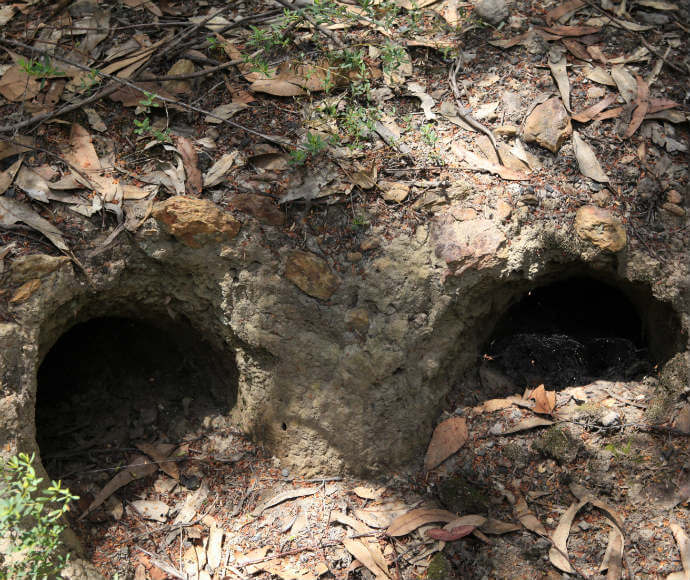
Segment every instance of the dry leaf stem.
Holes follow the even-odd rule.
[[[460,100],[460,92],[457,85],[457,76],[462,65],[462,59],[459,55],[454,64],[449,71],[449,80],[455,99],[459,117],[469,125],[483,133],[489,138],[499,160],[501,159],[498,147],[492,131],[474,119],[471,115],[467,114]]]

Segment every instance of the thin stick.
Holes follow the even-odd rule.
[[[457,75],[459,72],[462,62],[461,56],[458,56],[455,62],[455,65],[450,68],[449,73],[449,80],[455,99],[459,117],[464,120],[467,124],[478,130],[488,136],[499,160],[501,157],[492,131],[477,121],[470,115],[466,112],[460,100],[460,93],[457,84]]]
[[[168,97],[161,96],[156,94],[155,97],[162,102],[178,106],[186,110],[203,114],[247,133],[252,134],[266,140],[283,146],[293,144],[288,140],[280,137],[268,135],[247,127],[228,119],[225,119],[211,112]],[[143,94],[148,92],[134,83],[116,76],[96,71],[98,76],[109,79],[122,85],[127,86]],[[36,52],[40,54],[47,54],[47,52],[14,40],[4,39],[0,39],[0,44],[3,44]],[[92,72],[91,68],[61,56],[55,55],[50,56],[55,59],[85,71]],[[0,132],[15,131],[20,124],[10,126],[0,127]],[[55,115],[50,115],[46,118],[50,118]],[[115,92],[115,88],[110,92]]]

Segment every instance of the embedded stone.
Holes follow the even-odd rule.
[[[444,259],[452,273],[458,275],[469,268],[482,269],[494,265],[497,261],[496,253],[505,240],[505,235],[497,228],[496,223],[490,220],[480,219],[465,221],[457,221],[449,216],[451,221],[447,219],[437,221],[432,234],[436,243],[435,253],[438,257]]]
[[[69,258],[62,256],[52,256],[45,254],[33,254],[17,258],[12,264],[10,269],[12,282],[20,284],[36,278],[40,278],[53,272],[65,264],[70,262]]]
[[[666,211],[670,213],[679,217],[683,217],[685,214],[685,210],[680,206],[675,203],[667,202],[662,204],[662,208]]]
[[[608,210],[591,205],[587,205],[579,208],[576,214],[575,223],[575,231],[580,238],[603,250],[615,253],[620,251],[625,247],[627,240],[625,228],[619,219]]]
[[[534,142],[556,154],[561,146],[572,134],[572,126],[570,118],[559,97],[554,97],[535,107],[535,108],[526,120],[523,133],[524,140],[529,143]]]
[[[346,314],[345,321],[347,329],[353,331],[357,331],[361,333],[366,333],[370,325],[368,309],[364,308],[356,308],[351,310]]]
[[[285,215],[277,206],[272,199],[266,196],[255,194],[237,194],[232,197],[228,203],[229,207],[255,217],[258,221],[264,224],[278,226],[283,225],[285,221]]]
[[[330,298],[340,285],[340,279],[330,271],[328,265],[324,260],[313,254],[299,250],[292,251],[287,260],[285,273],[287,278],[305,293],[313,297],[325,300]]]
[[[176,237],[179,241],[192,248],[199,248],[210,243],[232,240],[238,234],[241,226],[240,222],[210,201],[183,196],[175,196],[155,205],[152,214],[168,233]]]

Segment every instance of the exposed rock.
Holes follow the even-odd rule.
[[[561,146],[572,134],[572,127],[571,120],[559,97],[552,97],[534,109],[527,119],[524,127],[523,136],[525,141],[530,143],[534,142],[556,154]]]
[[[491,24],[498,25],[509,16],[509,11],[505,0],[479,0],[475,5],[475,11],[482,19]]]
[[[381,243],[380,238],[376,237],[370,237],[360,242],[360,251],[369,251],[380,247]]]
[[[388,181],[383,181],[378,183],[378,187],[381,188],[383,200],[400,203],[406,199],[409,194],[410,188],[407,184]]]
[[[662,204],[662,208],[666,211],[670,213],[679,217],[683,217],[686,213],[684,209],[678,205],[674,203],[667,202]]]
[[[496,217],[499,221],[503,221],[509,218],[512,212],[512,206],[507,201],[500,199],[496,205]]]
[[[12,282],[21,284],[29,280],[42,277],[53,272],[65,264],[70,262],[69,258],[61,256],[60,257],[43,254],[30,254],[32,255],[22,256],[15,259],[10,268]]]
[[[168,76],[191,74],[195,72],[195,67],[193,61],[186,59],[177,60],[168,71]],[[173,94],[187,93],[191,92],[191,85],[189,81],[185,80],[172,80],[168,81],[163,81],[163,85],[167,91]]]
[[[567,428],[559,426],[553,426],[543,432],[540,436],[533,444],[533,448],[541,452],[545,457],[554,459],[561,465],[569,463],[576,459],[579,452],[582,447],[580,440],[570,432]]]
[[[676,190],[669,190],[666,196],[667,200],[667,202],[675,204],[681,204],[683,199],[682,195]]]
[[[444,260],[453,274],[458,275],[471,267],[479,269],[486,268],[497,263],[496,252],[505,241],[505,236],[491,220],[480,219],[467,221],[457,221],[450,217],[435,221],[432,233],[436,246],[435,252],[438,257]]]
[[[614,253],[621,251],[626,246],[627,240],[625,228],[619,219],[613,215],[610,211],[591,205],[579,207],[576,215],[575,222],[575,231],[580,238],[589,242],[595,246],[603,250]]]
[[[285,213],[274,203],[272,199],[266,196],[255,194],[235,194],[229,201],[228,206],[238,211],[249,214],[264,224],[277,226],[285,224]]]
[[[358,262],[362,260],[363,256],[361,252],[349,252],[346,254],[346,258],[349,262],[354,263]]]
[[[313,254],[298,250],[291,252],[287,260],[285,272],[287,278],[308,295],[324,300],[329,299],[337,289],[340,284],[339,278],[331,272],[326,262]]]
[[[23,302],[27,300],[40,288],[41,284],[41,279],[33,279],[27,281],[18,288],[8,302],[13,303],[18,303]]]
[[[351,310],[346,314],[345,323],[348,330],[355,331],[362,333],[366,333],[369,327],[369,314],[367,308],[356,308]]]
[[[617,411],[613,410],[610,410],[601,417],[599,421],[603,427],[611,427],[615,424],[620,423],[620,417]]]
[[[231,240],[238,234],[241,226],[240,222],[210,201],[183,196],[174,196],[163,202],[155,205],[152,212],[153,217],[162,224],[165,230],[186,245],[192,248],[199,248],[210,243]]]

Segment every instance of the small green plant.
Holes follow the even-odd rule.
[[[345,131],[351,138],[353,142],[353,146],[359,146],[361,140],[369,136],[375,129],[375,124],[380,116],[380,111],[377,109],[360,105],[353,105],[346,108],[342,116],[341,123]]]
[[[616,458],[620,458],[622,456],[629,456],[631,452],[632,447],[632,443],[630,438],[625,444],[621,446],[611,443],[605,445],[604,449],[612,453]]]
[[[140,106],[145,108],[146,112],[150,112],[150,107],[158,107],[161,105],[155,101],[158,95],[147,91],[143,91],[144,99],[141,99],[138,104]]]
[[[135,126],[134,133],[141,135],[147,134],[151,129],[150,120],[147,116],[142,122],[134,118],[133,122]]]
[[[353,218],[351,224],[352,229],[356,229],[363,228],[369,225],[368,219],[364,216],[360,214],[356,214],[358,215],[353,215]]]
[[[33,59],[28,60],[22,57],[18,61],[19,66],[29,75],[38,78],[57,76],[62,76],[66,73],[55,68],[51,60],[47,55],[41,59]]]
[[[388,40],[383,46],[381,50],[381,59],[383,67],[383,71],[386,73],[390,73],[404,64],[409,58],[403,47]]]
[[[65,527],[61,522],[64,514],[69,510],[69,502],[78,499],[58,482],[53,481],[50,486],[38,492],[43,478],[37,477],[33,464],[34,456],[21,453],[0,464],[0,539],[9,542],[9,553],[4,556],[5,561],[0,563],[0,578],[45,578],[57,575],[67,564],[69,556],[61,550],[60,536]]]
[[[315,157],[324,151],[327,147],[328,143],[318,134],[307,132],[306,137],[306,143],[304,144],[304,148],[296,149],[290,152],[290,162],[294,165],[304,165],[308,159]]]
[[[207,36],[206,39],[208,46],[209,50],[213,51],[217,49],[219,49],[220,46],[218,40],[213,36]]]
[[[438,140],[438,136],[432,125],[427,123],[422,125],[420,129],[423,141],[430,146],[434,146]]]

